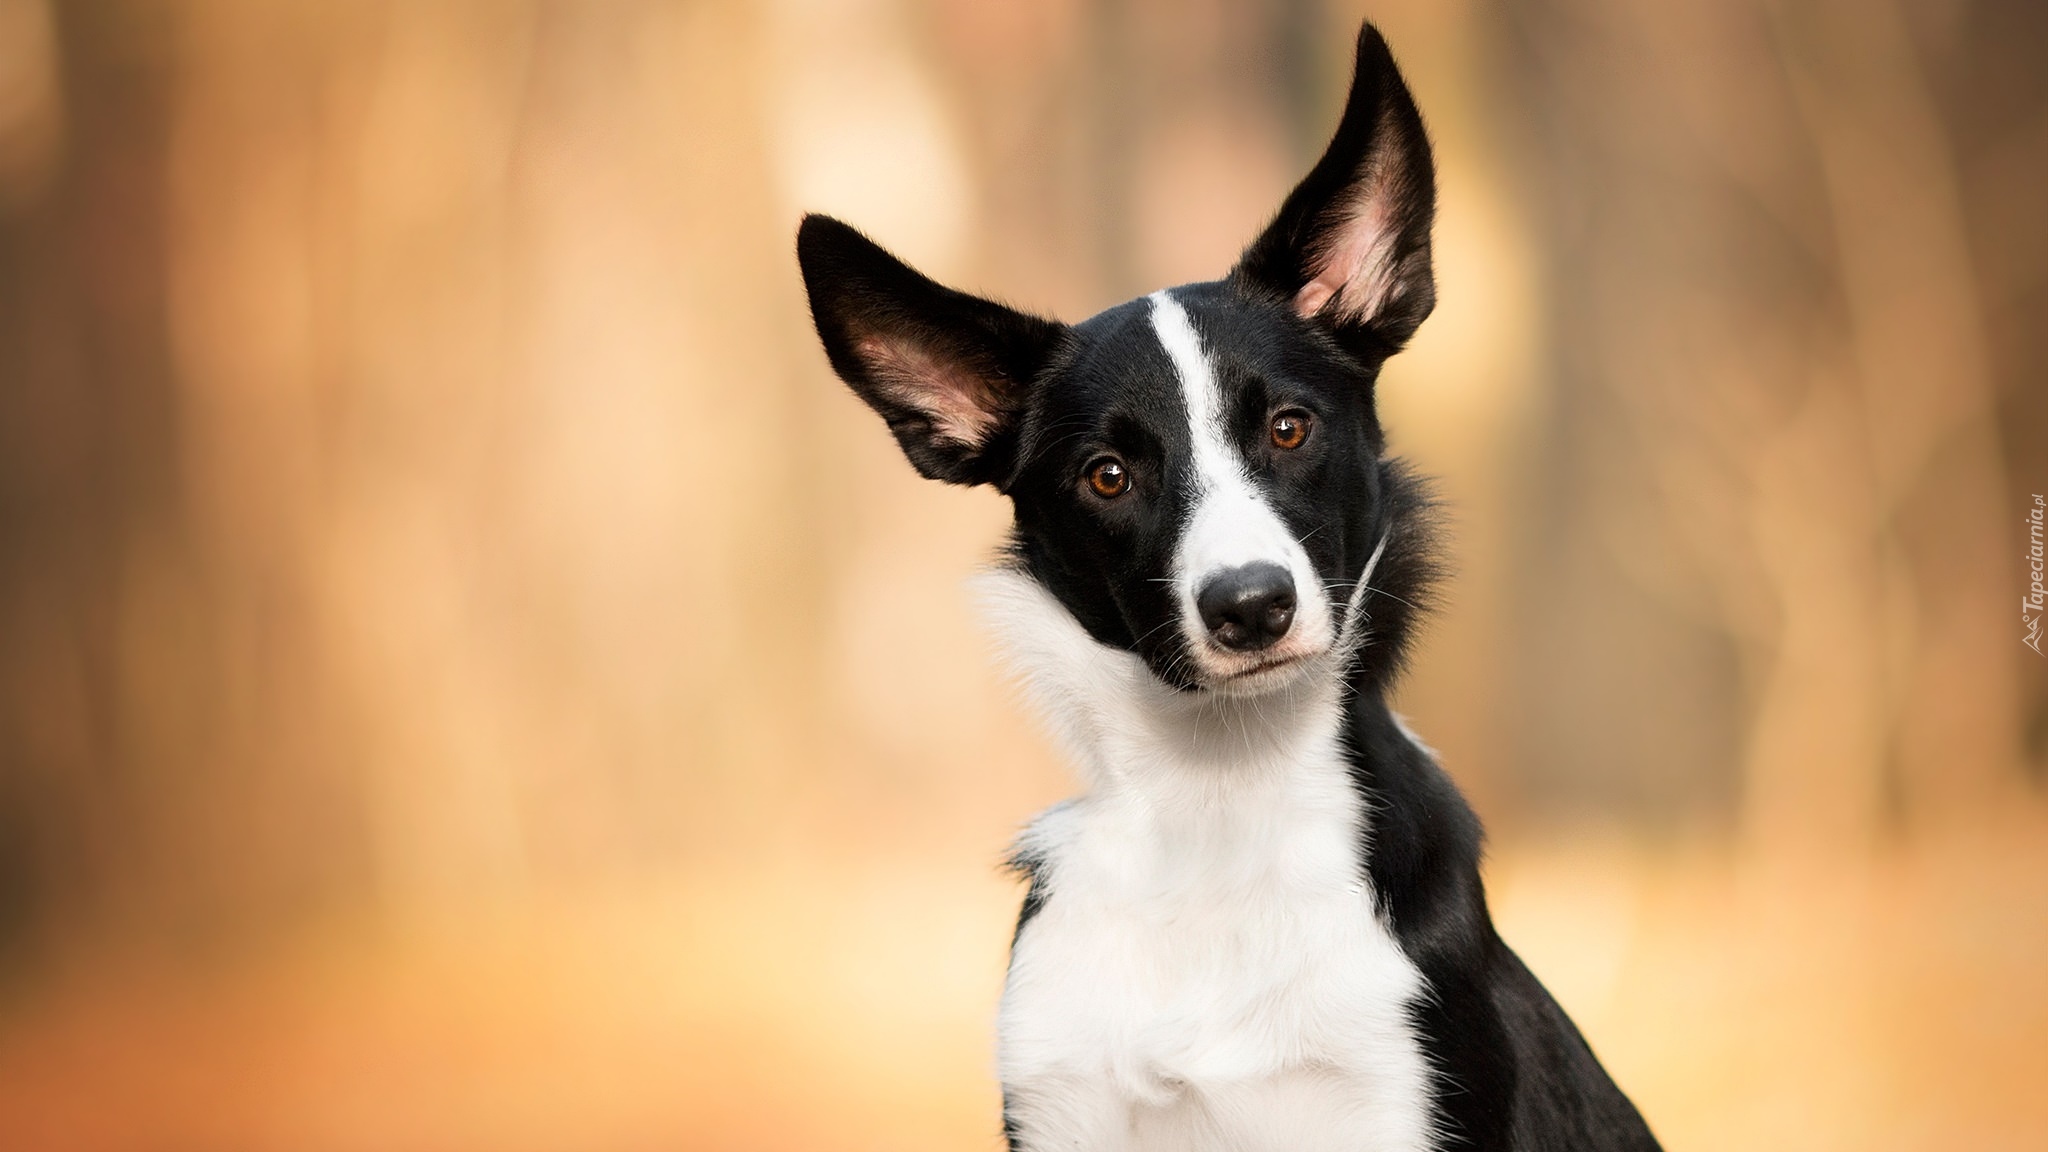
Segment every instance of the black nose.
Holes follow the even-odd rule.
[[[1227,570],[1211,577],[1198,593],[1196,607],[1214,639],[1228,649],[1250,651],[1266,648],[1284,636],[1292,624],[1297,599],[1291,576],[1285,568],[1271,563],[1261,562]]]

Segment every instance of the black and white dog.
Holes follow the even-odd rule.
[[[1480,825],[1454,785],[1389,708],[1387,698],[1431,576],[1430,506],[1419,482],[1388,454],[1373,395],[1378,372],[1432,310],[1433,162],[1419,115],[1380,34],[1362,29],[1351,95],[1331,146],[1224,280],[1163,290],[1069,327],[935,284],[840,222],[816,215],[802,222],[797,248],[817,328],[835,371],[884,418],[919,473],[956,484],[991,484],[1014,502],[1014,537],[984,596],[1028,687],[1088,788],[1038,818],[1021,838],[1015,860],[1029,879],[1001,1006],[999,1052],[1006,1133],[1012,1150],[1655,1149],[1655,1139],[1558,1006],[1492,928],[1479,875]]]

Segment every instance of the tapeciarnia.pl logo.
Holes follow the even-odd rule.
[[[2029,540],[2028,558],[2031,580],[2028,592],[2022,603],[2023,643],[2040,655],[2048,655],[2043,653],[2043,614],[2048,608],[2048,589],[2044,589],[2044,513],[2048,513],[2048,503],[2041,494],[2034,494],[2028,516]]]

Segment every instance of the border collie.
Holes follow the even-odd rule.
[[[1430,504],[1421,483],[1388,453],[1373,392],[1380,369],[1433,310],[1434,167],[1420,116],[1379,32],[1360,31],[1353,84],[1332,144],[1225,279],[1161,290],[1070,326],[939,286],[836,219],[803,220],[796,246],[817,330],[834,369],[887,423],[912,465],[929,479],[993,486],[1013,501],[1015,531],[983,595],[1022,679],[1087,788],[1037,818],[1020,837],[1013,862],[1028,880],[1000,1008],[999,1061],[1008,1147],[1022,1150],[1656,1149],[1654,1137],[1562,1011],[1491,926],[1478,869],[1481,827],[1453,783],[1387,704],[1432,573]]]

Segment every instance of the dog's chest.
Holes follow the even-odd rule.
[[[1410,1019],[1422,978],[1374,912],[1359,860],[1359,802],[1333,749],[1232,783],[1208,779],[1195,791],[1159,784],[1173,768],[1154,765],[1042,816],[1026,840],[1039,859],[1049,898],[1017,940],[1002,1007],[1000,1059],[1009,1119],[1022,1148],[1141,1149],[1415,1149],[1429,1146],[1428,1074]]]

